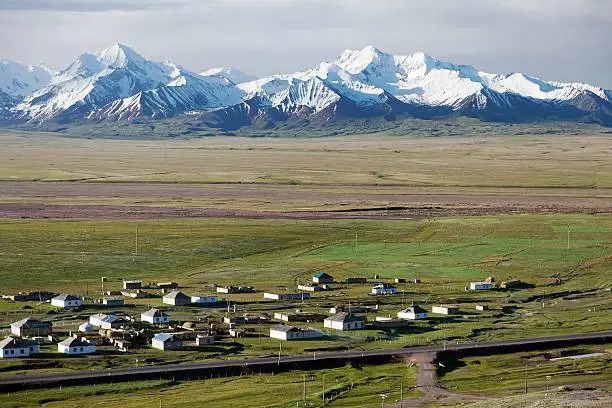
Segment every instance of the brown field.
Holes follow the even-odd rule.
[[[61,218],[71,217],[86,218],[113,217],[146,218],[186,216],[203,217],[228,216],[247,217],[332,218],[372,217],[419,218],[426,216],[498,214],[511,213],[590,212],[612,212],[612,138],[597,136],[531,136],[432,138],[402,138],[383,135],[316,139],[214,138],[160,141],[71,139],[47,134],[14,133],[0,133],[0,217]]]

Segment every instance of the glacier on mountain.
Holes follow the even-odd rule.
[[[370,46],[357,50],[346,50],[336,59],[299,72],[256,78],[232,68],[215,68],[197,74],[171,62],[152,62],[127,46],[116,44],[96,54],[83,54],[66,68],[51,75],[41,68],[6,65],[0,85],[8,104],[17,100],[9,110],[13,121],[40,122],[59,119],[63,121],[104,120],[132,120],[139,117],[166,118],[187,113],[199,112],[221,126],[247,125],[260,117],[270,122],[311,117],[326,121],[338,116],[356,117],[380,115],[390,119],[400,115],[432,118],[443,115],[456,114],[476,117],[486,120],[537,120],[549,118],[568,118],[612,125],[612,92],[592,85],[577,83],[552,82],[518,73],[500,75],[478,71],[474,67],[442,61],[421,52],[405,55],[391,55]]]

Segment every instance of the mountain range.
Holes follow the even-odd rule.
[[[492,74],[480,71],[471,66],[445,62],[420,52],[407,55],[390,55],[370,46],[357,50],[345,50],[336,60],[321,63],[305,71],[256,78],[233,68],[215,68],[197,73],[171,62],[153,62],[125,45],[116,44],[98,53],[82,55],[65,68],[56,72],[44,65],[26,66],[7,60],[0,60],[0,124],[11,125],[27,124],[35,126],[47,123],[73,124],[157,120],[188,116],[211,128],[229,130],[252,126],[267,128],[283,123],[324,125],[339,119],[380,118],[390,121],[406,118],[432,119],[462,116],[497,122],[531,122],[553,120],[596,123],[612,127],[612,91],[584,83],[566,83],[547,81],[520,73]]]

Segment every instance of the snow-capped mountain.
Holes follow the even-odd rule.
[[[43,64],[25,66],[10,60],[4,59],[0,59],[0,90],[9,96],[17,98],[25,96],[45,86],[50,82],[51,78],[55,73],[52,69]]]
[[[257,77],[245,73],[237,69],[229,67],[220,67],[216,68],[209,69],[200,73],[201,76],[216,76],[228,79],[233,83],[236,84],[253,81],[257,79]]]
[[[407,117],[433,118],[451,115],[462,115],[497,121],[521,121],[555,119],[586,121],[612,126],[612,92],[592,85],[546,81],[519,73],[503,75],[482,72],[469,65],[459,65],[438,60],[421,52],[407,55],[391,55],[372,47],[344,51],[336,60],[321,63],[306,71],[260,78],[252,77],[232,68],[216,68],[196,74],[170,62],[159,63],[148,60],[128,47],[117,44],[97,54],[84,54],[63,70],[53,75],[46,86],[34,90],[10,110],[11,121],[37,122],[53,120],[69,121],[131,120],[138,118],[165,118],[186,114],[197,114],[202,122],[210,126],[233,129],[258,123],[270,126],[283,121],[332,121],[338,118],[383,117],[388,120]]]

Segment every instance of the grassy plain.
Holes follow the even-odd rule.
[[[340,285],[305,302],[261,302],[261,293],[227,296],[237,307],[236,314],[302,310],[322,312],[337,304],[379,305],[378,316],[391,315],[413,302],[429,308],[436,303],[460,303],[462,314],[413,323],[408,329],[372,330],[336,334],[324,340],[288,342],[282,349],[287,354],[344,348],[363,349],[612,330],[612,214],[612,151],[610,136],[542,136],[423,138],[384,135],[303,140],[223,138],[187,140],[89,140],[13,132],[0,134],[0,205],[60,204],[67,219],[34,219],[4,210],[0,223],[0,275],[2,292],[44,289],[100,297],[102,276],[106,277],[105,289],[119,289],[123,277],[180,282],[188,294],[212,293],[214,284],[254,285],[260,291],[294,291],[296,283],[309,281],[312,273],[323,269],[338,279],[354,276],[421,279],[421,284],[398,284],[401,295],[376,298],[369,296],[369,285]],[[214,379],[198,384],[140,383],[94,389],[78,388],[20,393],[17,399],[0,398],[0,406],[83,405],[151,406],[167,395],[166,407],[188,397],[209,406],[228,406],[224,395],[231,395],[232,403],[263,406],[293,406],[301,397],[301,372],[254,378]],[[377,207],[407,206],[425,208],[420,219],[385,219],[384,210],[374,219],[320,219],[172,218],[114,219],[103,214],[88,220],[85,212],[70,214],[73,205],[143,206],[284,211],[314,211]],[[482,385],[503,393],[515,389],[521,377],[517,359],[465,360],[467,365],[445,375],[444,382],[460,391],[471,391]],[[396,393],[397,366],[380,366],[325,371],[337,384],[361,384],[332,403],[338,406],[380,404],[378,393]],[[167,362],[275,355],[279,342],[266,337],[267,326],[253,328],[255,335],[221,343],[209,350],[168,352],[140,349],[137,356],[158,358]],[[30,315],[53,319],[57,328],[67,332],[86,319],[93,309],[51,316],[49,304],[0,302],[0,331],[7,332],[9,323]],[[59,356],[46,346],[36,373],[134,365],[135,355],[113,353],[73,359]],[[521,290],[475,293],[463,291],[468,281],[492,276],[498,281],[518,278],[530,284]],[[227,314],[224,304],[211,308],[167,307],[176,321],[209,321]],[[482,208],[481,217],[427,216],[439,208]],[[134,315],[162,301],[157,295],[113,310]],[[0,376],[30,372],[31,360],[0,363]],[[414,371],[402,368],[407,384],[414,384]],[[594,360],[591,368],[602,371],[608,361]],[[488,304],[489,311],[476,312],[475,304]],[[498,374],[510,380],[492,384]],[[243,384],[248,393],[235,394]],[[215,393],[204,394],[201,389],[215,389]]]
[[[195,406],[224,407],[230,405],[250,407],[295,407],[297,403],[303,404],[304,379],[306,379],[306,398],[310,407],[323,406],[322,397],[324,388],[328,407],[380,406],[381,394],[387,395],[387,402],[394,402],[400,398],[400,385],[403,381],[404,397],[416,396],[414,388],[416,381],[416,368],[400,364],[389,364],[380,366],[348,367],[310,372],[295,372],[275,374],[265,374],[247,377],[214,378],[203,381],[180,382],[156,381],[77,387],[65,387],[61,389],[24,391],[0,398],[0,408],[45,406],[46,407],[106,407],[119,405],[123,407],[182,407],[187,401]]]
[[[469,203],[472,197],[486,207],[496,197],[514,197],[516,203],[528,203],[524,197],[534,197],[531,201],[536,204],[563,204],[574,198],[581,198],[580,205],[587,207],[612,198],[612,144],[609,136],[539,136],[423,138],[384,135],[317,139],[217,138],[166,140],[97,140],[64,138],[51,134],[14,133],[0,133],[0,179],[7,181],[68,181],[70,187],[62,183],[40,186],[38,191],[3,183],[0,198],[1,202],[21,202],[195,206],[226,208],[270,209],[278,211],[293,209],[333,209],[357,206],[416,204],[424,205]],[[131,194],[118,186],[113,190],[108,183],[140,183]],[[86,184],[98,185],[98,193],[80,185]]]

